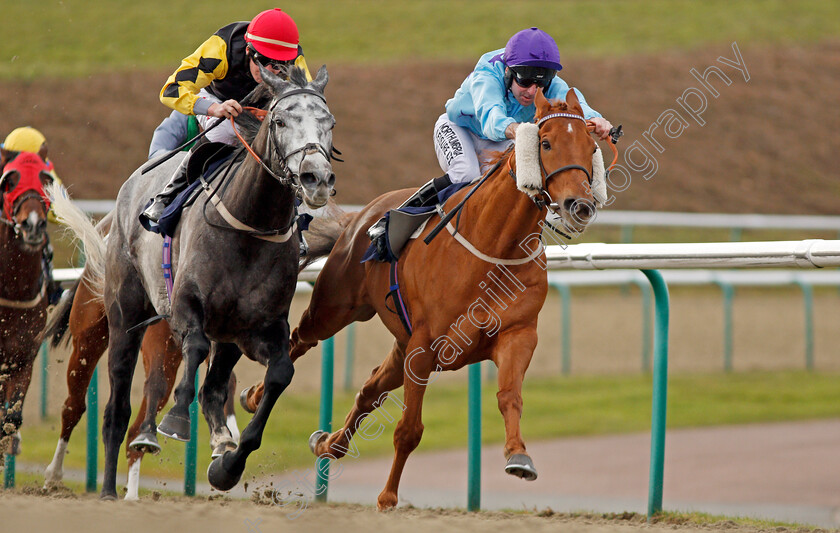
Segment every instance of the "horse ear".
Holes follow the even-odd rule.
[[[578,114],[583,115],[583,111],[579,100],[576,93],[575,89],[570,88],[566,95],[566,99],[565,100],[570,111],[576,111]]]
[[[260,74],[265,84],[271,91],[274,96],[280,95],[286,90],[290,83],[263,66],[259,65]]]
[[[545,114],[550,106],[550,104],[548,100],[545,96],[542,89],[538,89],[536,93],[535,100],[537,115],[541,116]]]
[[[329,77],[326,66],[322,65],[319,69],[315,77],[310,84],[314,89],[323,94],[325,87],[329,81]]]

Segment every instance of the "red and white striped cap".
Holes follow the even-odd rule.
[[[299,36],[297,27],[293,19],[279,8],[261,12],[253,18],[247,29],[245,37],[246,42],[250,43],[258,53],[271,59],[279,61],[288,61],[296,58],[298,54]]]

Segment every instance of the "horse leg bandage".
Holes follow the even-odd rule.
[[[542,187],[542,178],[539,165],[539,129],[536,124],[524,123],[516,127],[515,143],[517,188],[532,197],[536,195]]]

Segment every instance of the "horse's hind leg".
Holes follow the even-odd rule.
[[[206,378],[199,394],[199,398],[205,418],[210,428],[211,437],[212,458],[222,455],[225,451],[234,450],[237,444],[227,425],[227,418],[224,412],[228,397],[230,378],[233,368],[243,354],[235,344],[216,344]]]
[[[120,446],[125,437],[131,413],[130,399],[131,385],[140,347],[146,327],[134,328],[153,313],[144,290],[133,269],[117,262],[108,272],[108,277],[113,277],[105,287],[105,305],[109,329],[109,352],[108,367],[111,392],[105,409],[102,432],[105,451],[105,467],[103,483],[100,498],[109,500],[116,500],[116,473]]]
[[[111,315],[109,327],[110,334],[108,367],[111,392],[105,409],[102,433],[105,450],[105,469],[102,489],[100,497],[104,499],[116,499],[116,473],[119,449],[125,436],[131,412],[130,401],[130,390],[143,333],[142,329],[128,333],[123,320],[115,320]]]
[[[171,330],[166,322],[159,322],[149,327],[144,337],[141,350],[143,355],[144,370],[146,375],[143,399],[134,422],[129,429],[127,435],[126,453],[128,470],[128,479],[125,500],[138,500],[140,464],[145,453],[157,454],[161,450],[157,440],[155,417],[165,405],[173,389],[181,357],[181,352],[171,335]]]
[[[396,418],[385,408],[374,414],[375,409],[382,407],[389,396],[388,393],[402,385],[404,377],[403,368],[403,351],[396,343],[383,363],[375,368],[356,396],[354,405],[347,416],[343,427],[331,434],[319,431],[312,434],[310,445],[316,456],[329,455],[337,460],[349,453],[356,457],[355,446],[351,447],[352,436],[359,431],[363,439],[372,439],[378,437],[378,431],[375,436],[370,434],[371,427],[380,430],[382,425],[376,423],[380,416],[392,424]],[[391,398],[399,407],[405,408],[397,399]],[[368,426],[361,426],[363,420],[367,420]]]
[[[411,342],[406,349],[408,355],[405,364],[407,372],[404,382],[404,408],[403,415],[395,429],[393,438],[394,442],[395,454],[391,470],[385,487],[378,497],[377,504],[378,509],[383,510],[395,507],[398,502],[398,489],[400,480],[407,458],[418,446],[422,437],[424,427],[422,423],[422,406],[424,395],[435,360],[434,353],[417,352],[418,347],[428,346],[428,338],[419,339],[416,330]]]
[[[132,451],[158,454],[160,450],[156,435],[156,416],[165,405],[172,391],[181,359],[181,352],[172,336],[170,328],[166,322],[160,322],[148,327],[142,346],[145,375],[143,402],[134,423],[128,431],[129,448],[127,452],[128,458],[132,456]]]
[[[218,490],[228,490],[237,484],[244,470],[248,455],[259,447],[268,418],[278,398],[290,383],[294,374],[294,366],[288,356],[288,325],[284,320],[272,342],[265,342],[253,347],[242,347],[258,360],[269,360],[264,379],[265,392],[254,415],[242,432],[240,442],[235,451],[229,451],[213,460],[208,470],[208,480],[212,486]]]
[[[69,359],[66,378],[68,395],[64,402],[61,414],[61,429],[60,436],[52,462],[45,469],[45,488],[59,484],[63,477],[63,461],[71,435],[86,409],[86,393],[96,367],[108,344],[108,324],[105,316],[102,300],[94,299],[85,283],[81,283],[75,295],[69,321],[69,325],[73,348]]]
[[[497,394],[498,406],[504,420],[506,436],[504,454],[507,461],[505,471],[509,474],[531,481],[537,479],[537,472],[531,459],[528,455],[521,435],[520,422],[522,411],[522,382],[537,343],[537,333],[532,329],[523,329],[509,334],[501,333],[494,352],[494,358],[497,362],[499,390]]]

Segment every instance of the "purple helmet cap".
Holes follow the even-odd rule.
[[[558,71],[562,69],[560,62],[558,46],[551,36],[535,27],[517,32],[512,36],[505,47],[504,56],[504,62],[506,66],[531,66],[552,69]]]

